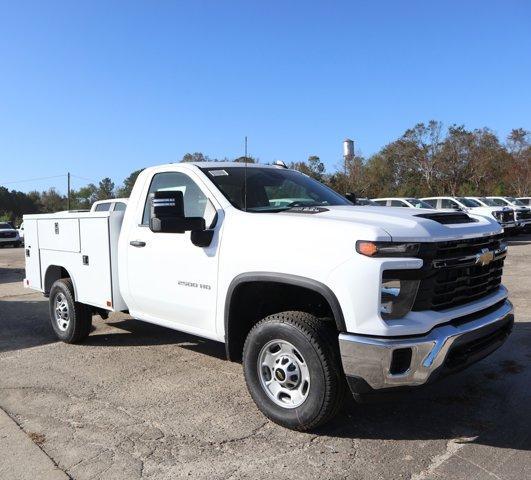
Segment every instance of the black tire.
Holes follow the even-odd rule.
[[[327,422],[339,412],[345,396],[346,384],[341,365],[338,342],[338,336],[334,323],[326,319],[322,320],[310,314],[303,312],[288,311],[272,315],[257,323],[248,334],[243,351],[243,366],[246,383],[250,394],[259,409],[272,421],[290,429],[301,431],[311,430]],[[260,356],[266,345],[278,340],[290,343],[302,358],[309,371],[310,380],[305,399],[302,404],[289,408],[277,404],[266,391],[266,387],[262,385],[263,374],[259,372],[258,365]],[[269,376],[274,374],[269,370]]]
[[[66,278],[55,281],[50,290],[49,301],[50,317],[51,325],[58,339],[66,343],[78,343],[85,339],[90,333],[92,322],[92,313],[90,308],[83,304],[75,301],[73,285],[70,278]],[[60,321],[56,319],[56,300],[63,299],[67,307],[68,323],[64,319],[61,323],[62,327],[60,325]]]

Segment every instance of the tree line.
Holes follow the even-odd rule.
[[[398,139],[385,146],[377,153],[367,158],[357,155],[338,166],[333,172],[327,173],[323,162],[316,156],[310,156],[306,162],[295,162],[291,166],[325,183],[341,193],[350,192],[366,197],[405,196],[418,197],[436,195],[504,195],[525,196],[531,194],[531,148],[529,132],[521,128],[513,129],[503,143],[492,130],[487,128],[468,130],[463,126],[453,125],[444,130],[441,122],[431,121],[427,124],[420,123],[409,129]]]
[[[531,152],[530,133],[523,128],[513,129],[503,141],[489,128],[469,130],[462,125],[452,125],[446,128],[439,121],[431,121],[426,124],[420,123],[405,131],[401,137],[385,146],[377,153],[367,158],[358,154],[345,162],[341,161],[332,172],[327,172],[325,165],[319,156],[313,155],[306,160],[292,162],[289,166],[321,181],[340,193],[352,192],[359,196],[376,197],[386,196],[475,195],[506,195],[525,196],[531,194]],[[19,225],[23,214],[53,212],[67,209],[67,197],[53,188],[41,192],[35,191],[25,193],[0,187],[0,218]],[[140,169],[131,173],[119,187],[109,178],[102,179],[97,185],[92,183],[71,192],[70,209],[89,209],[94,201],[129,196]],[[249,162],[259,162],[258,158],[241,156],[235,159],[212,159],[200,152],[184,154],[182,162],[228,161]]]

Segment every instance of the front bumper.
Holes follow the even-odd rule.
[[[18,236],[16,237],[0,237],[0,245],[12,245],[17,244],[20,242],[20,238]]]
[[[506,230],[509,229],[517,228],[518,227],[518,223],[515,221],[512,221],[508,222],[503,222],[499,224]]]
[[[343,367],[353,393],[358,394],[368,393],[373,391],[399,387],[408,387],[421,385],[444,373],[460,370],[488,355],[502,345],[510,333],[514,320],[513,306],[510,301],[504,300],[496,305],[471,315],[466,316],[436,327],[424,335],[401,337],[375,337],[343,333],[339,335],[339,343]]]

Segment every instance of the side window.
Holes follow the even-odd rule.
[[[108,211],[110,210],[111,202],[107,202],[99,204],[98,204],[95,209],[95,211],[99,212]]]
[[[186,174],[179,172],[162,172],[154,175],[152,179],[148,194],[146,198],[143,215],[142,225],[149,225],[151,201],[154,192],[159,191],[179,191],[183,192],[185,217],[201,217],[205,218],[206,225],[209,226],[213,220],[216,212],[212,204],[206,196],[193,180]]]
[[[393,207],[406,207],[407,205],[402,202],[403,201],[397,200],[391,200],[391,202],[390,206]]]
[[[437,204],[437,200],[435,199],[424,199],[426,200],[422,200],[431,206],[431,207],[436,208]]]
[[[441,208],[454,209],[459,208],[459,205],[454,201],[450,199],[442,199],[441,202]]]
[[[125,211],[126,209],[126,204],[122,202],[118,202],[116,203],[115,204],[114,211]]]
[[[386,206],[386,200],[372,200],[380,206]]]

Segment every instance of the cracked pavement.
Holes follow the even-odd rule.
[[[512,336],[500,350],[466,371],[425,388],[376,403],[358,405],[349,400],[337,420],[315,433],[299,433],[286,430],[264,419],[247,394],[240,365],[225,361],[223,345],[131,319],[128,315],[114,314],[106,322],[94,316],[94,330],[85,344],[69,345],[56,342],[49,326],[47,301],[40,294],[22,289],[23,249],[0,249],[0,406],[65,474],[74,479],[196,478],[221,479],[265,478],[374,479],[410,478],[416,480],[437,478],[474,479],[531,479],[531,333],[529,256],[531,252],[531,236],[521,236],[511,245],[504,278],[516,308],[516,323]],[[0,462],[5,461],[7,452],[0,451]]]

